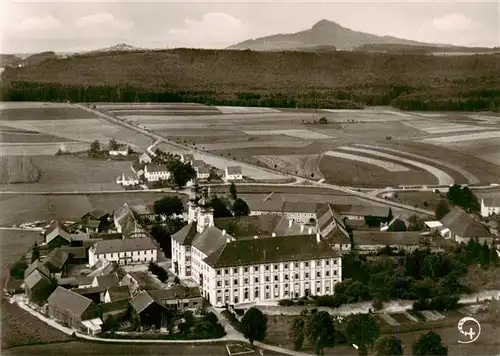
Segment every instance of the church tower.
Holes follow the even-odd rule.
[[[197,226],[197,230],[200,234],[206,228],[214,225],[213,209],[211,206],[211,202],[209,197],[208,188],[204,187],[202,192],[202,196],[198,203],[199,209],[198,217],[197,222],[198,222]]]
[[[192,186],[189,194],[188,213],[188,223],[190,223],[197,220],[199,211],[198,202],[201,198],[200,193],[200,188],[198,184],[198,182],[196,178],[194,178],[193,182],[193,186]]]

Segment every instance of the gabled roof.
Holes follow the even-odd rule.
[[[110,240],[118,239],[122,239],[123,237],[124,236],[120,233],[90,233],[90,239]]]
[[[410,225],[410,224],[409,220],[405,217],[401,215],[397,215],[399,216],[394,217],[387,225],[388,230],[391,231],[391,227],[395,226],[395,225],[398,221],[404,224],[405,228],[408,229]]]
[[[138,314],[140,313],[152,304],[155,303],[166,309],[165,305],[151,296],[151,295],[147,293],[149,292],[143,291],[130,300],[130,304]]]
[[[151,205],[147,205],[141,204],[142,205],[138,205],[130,206],[130,208],[133,212],[134,213],[138,215],[147,215],[154,214],[154,211],[152,206]]]
[[[96,254],[117,253],[122,252],[143,251],[148,250],[153,250],[157,249],[157,247],[151,238],[147,237],[142,238],[136,238],[117,240],[106,240],[98,241],[93,247],[95,255]]]
[[[118,277],[116,273],[110,273],[112,274],[108,274],[97,276],[95,278],[99,287],[109,288],[112,287],[119,286],[119,281]]]
[[[454,207],[447,215],[442,218],[441,222],[445,228],[448,228],[452,233],[457,235],[463,238],[478,238],[491,237],[491,235],[473,216],[466,213],[458,207]]]
[[[48,304],[56,306],[58,310],[66,311],[70,313],[81,317],[88,308],[94,304],[92,300],[72,291],[66,289],[61,287],[57,287],[55,291],[49,296],[48,300]]]
[[[351,244],[351,240],[350,239],[349,234],[346,229],[344,229],[341,225],[335,224],[337,225],[331,225],[332,229],[327,233],[323,236],[323,233],[322,236],[328,243],[332,245],[343,244]]]
[[[206,166],[198,166],[196,167],[195,168],[195,169],[198,175],[199,174],[209,174],[210,172],[210,167]]]
[[[139,223],[134,213],[127,203],[124,203],[120,208],[115,211],[114,216],[115,220],[115,224],[117,224],[120,226],[122,235],[126,238],[130,238],[135,234],[146,234],[144,229]]]
[[[87,251],[85,247],[84,247],[63,246],[58,248],[59,250],[69,254],[70,258],[81,259],[86,259],[87,257]]]
[[[202,160],[192,160],[192,164],[193,168],[200,167],[201,167],[205,166],[205,162]]]
[[[226,167],[226,171],[228,175],[240,175],[242,174],[242,170],[240,166],[228,166],[230,167]]]
[[[189,287],[181,285],[175,285],[170,288],[166,289],[154,290],[148,291],[152,298],[163,301],[169,300],[182,299],[193,298],[197,298],[201,297],[199,287]]]
[[[52,250],[46,257],[44,261],[44,265],[48,265],[51,266],[57,270],[60,271],[68,261],[69,257],[69,254],[58,248],[57,248],[53,250]]]
[[[39,283],[41,282],[45,282],[48,284],[52,283],[51,282],[49,278],[38,270],[35,270],[27,276],[24,281],[25,284],[28,289],[31,289]]]
[[[72,292],[82,295],[87,295],[98,294],[106,292],[108,288],[105,286],[99,286],[95,287],[77,288],[75,288],[71,289]]]
[[[50,272],[48,268],[38,259],[31,263],[30,266],[25,270],[24,275],[25,279],[36,270],[40,271],[41,273],[47,277],[50,277]]]
[[[69,234],[69,231],[65,224],[57,220],[53,222],[52,223],[45,231],[45,235],[47,235],[54,231],[54,230],[58,229],[65,232]]]
[[[233,241],[226,244],[214,253],[204,259],[204,262],[215,268],[248,265],[317,259],[338,257],[337,252],[333,250],[327,242],[322,239],[318,242],[316,235],[301,235],[294,236],[263,238]]]
[[[250,211],[260,211],[282,213],[283,209],[284,202],[280,200],[276,199],[263,200],[262,198],[249,197],[245,197],[245,201],[249,207]]]
[[[83,219],[87,217],[93,218],[97,220],[100,220],[104,218],[109,214],[104,211],[105,210],[99,209],[93,209],[80,218]]]
[[[71,235],[68,231],[66,227],[59,222],[57,221],[54,226],[56,227],[50,228],[48,229],[45,234],[45,239],[46,243],[50,243],[52,240],[59,236],[71,243],[72,240]]]
[[[410,246],[415,245],[419,245],[421,240],[421,236],[419,232],[392,232],[370,231],[361,231],[355,230],[353,233],[353,238],[354,244],[358,246],[363,245],[382,245],[387,246],[401,245]]]
[[[364,216],[387,217],[389,214],[390,207],[384,206],[376,206],[354,205],[340,205],[334,204],[333,207],[340,215]]]
[[[315,213],[318,211],[319,203],[303,202],[302,202],[285,201],[283,205],[283,212],[286,213]]]
[[[110,288],[107,291],[112,302],[130,298],[129,286],[114,286]]]
[[[482,198],[483,202],[486,207],[500,207],[500,197],[486,197]]]
[[[168,170],[166,166],[162,166],[154,164],[150,164],[145,166],[145,172],[168,172]]]
[[[217,250],[221,247],[226,243],[228,237],[233,237],[227,233],[224,235],[221,229],[214,226],[210,226],[205,228],[201,234],[197,234],[192,242],[192,246],[208,256]]]
[[[247,216],[239,217],[218,218],[214,219],[214,225],[221,230],[225,230],[235,238],[259,235],[271,235],[282,218],[281,216],[273,214],[268,215]]]
[[[273,232],[278,236],[288,236],[305,235],[309,235],[315,233],[317,229],[315,225],[307,226],[303,226],[302,224],[295,222],[287,217],[283,216],[275,228]]]
[[[156,289],[160,286],[159,285],[158,283],[148,272],[144,271],[131,271],[133,272],[128,272],[128,275],[134,279],[137,283],[140,288],[145,290]]]
[[[128,309],[130,305],[130,303],[128,299],[123,299],[121,300],[114,301],[107,303],[103,303],[99,304],[99,308],[100,308],[103,314],[111,313],[115,312],[124,311]]]

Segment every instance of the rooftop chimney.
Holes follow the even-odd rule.
[[[318,233],[320,232],[316,233],[316,239],[317,243],[320,243],[321,237],[320,233]]]
[[[292,226],[293,221],[290,219],[289,220],[289,224],[288,228],[290,229]]]

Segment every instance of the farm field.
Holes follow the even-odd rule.
[[[1,126],[0,151],[1,155],[54,155],[59,148],[65,148],[71,151],[80,151],[88,149],[88,143],[98,139],[104,145],[112,138],[122,143],[127,143],[134,147],[146,147],[152,142],[149,138],[118,125],[114,125],[93,113],[71,104],[29,103],[0,103],[0,110]]]
[[[124,172],[127,173],[131,172],[130,166],[131,162],[114,160],[112,161],[98,160],[73,156],[30,156],[30,160],[40,173],[40,178],[36,183],[16,184],[4,184],[0,185],[0,190],[9,191],[75,191],[102,190],[117,190],[124,189],[116,184],[115,179]]]
[[[128,192],[124,191],[123,194],[96,194],[62,195],[0,195],[0,212],[0,226],[8,226],[28,221],[60,219],[64,220],[79,218],[92,209],[101,209],[111,212],[116,208],[127,202],[132,205],[151,204],[159,198],[170,194],[169,193],[149,192]]]
[[[496,132],[485,132],[494,128],[483,121],[471,119],[467,113],[413,113],[378,107],[362,110],[304,110],[265,108],[217,107],[219,114],[200,117],[189,114],[189,110],[182,116],[172,115],[168,115],[168,110],[152,108],[145,112],[130,110],[115,113],[126,120],[130,120],[171,140],[226,157],[274,169],[307,177],[325,178],[328,183],[366,187],[378,187],[420,184],[441,184],[491,182],[500,180],[500,167],[494,166],[483,170],[483,165],[497,160],[498,146],[488,141],[488,147],[479,145],[478,139],[485,140],[487,136],[492,140],[496,138]],[[440,140],[448,140],[468,134],[468,140],[478,151],[441,147]],[[321,117],[327,118],[328,124],[311,124]]]
[[[404,204],[434,211],[437,206],[442,199],[446,199],[446,196],[442,197],[440,195],[430,191],[424,191],[420,192],[397,192],[395,196],[387,199]]]

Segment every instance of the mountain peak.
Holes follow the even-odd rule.
[[[339,28],[343,27],[341,26],[337,23],[336,22],[325,19],[323,19],[319,21],[314,25],[312,26],[311,30],[316,30],[328,28]]]

